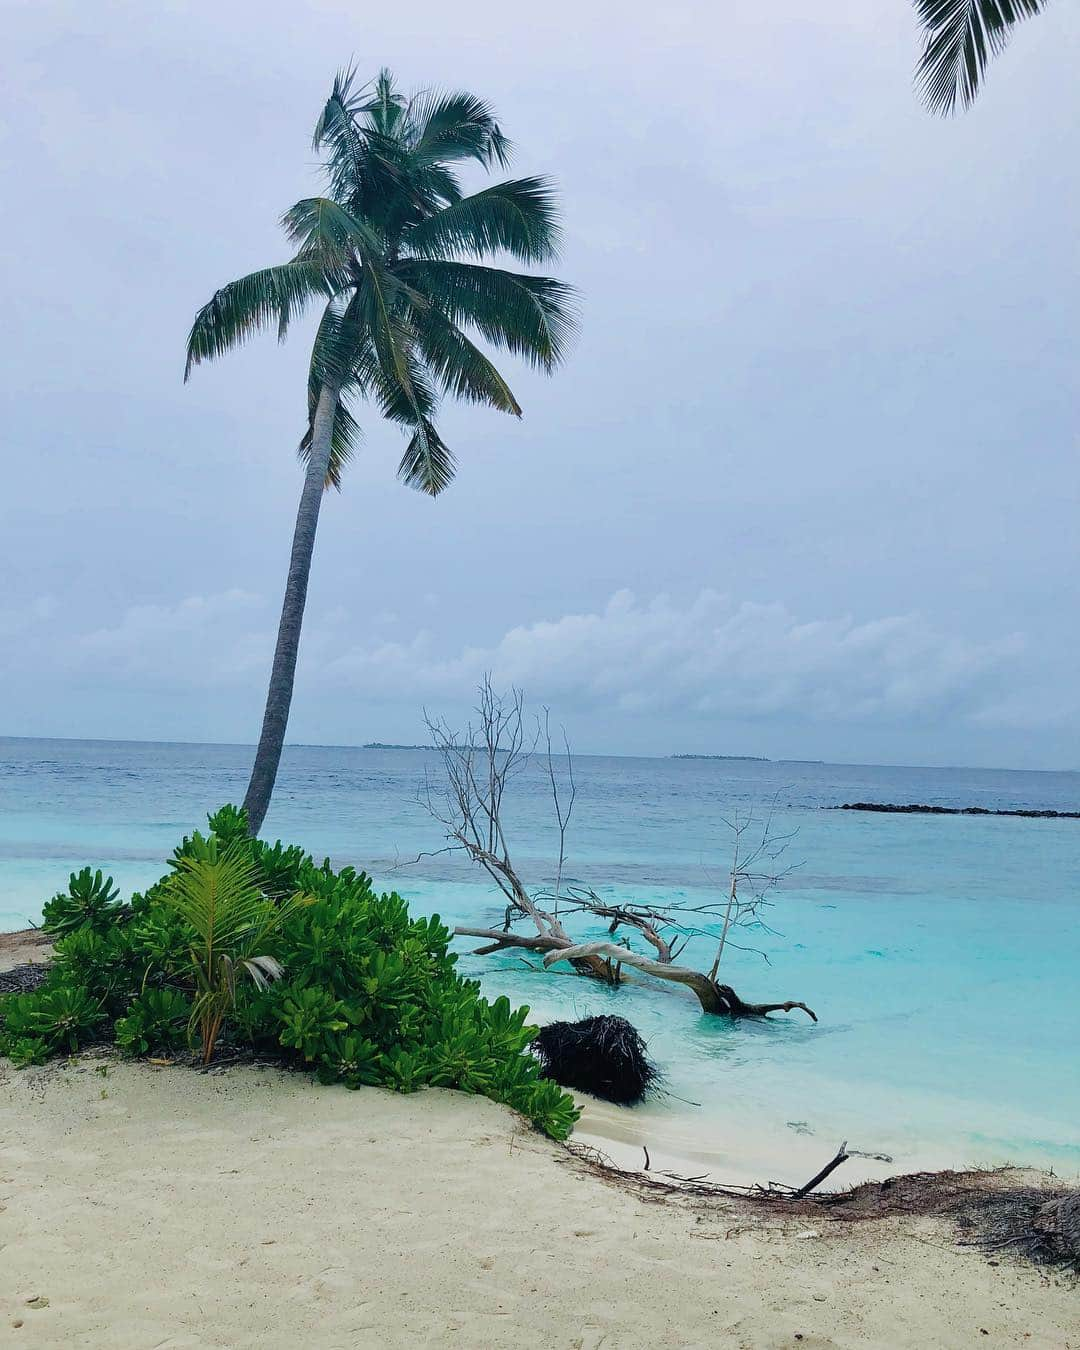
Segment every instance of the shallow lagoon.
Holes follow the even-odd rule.
[[[700,1015],[692,997],[642,986],[609,992],[571,976],[541,975],[511,956],[463,960],[488,991],[530,1003],[538,1019],[619,1010],[639,1026],[666,1075],[667,1095],[632,1113],[592,1109],[584,1132],[618,1140],[612,1151],[629,1161],[646,1141],[656,1165],[692,1165],[720,1176],[796,1179],[846,1138],[856,1150],[892,1157],[893,1163],[856,1162],[861,1174],[1015,1159],[1080,1174],[1080,979],[1080,821],[870,815],[821,809],[853,799],[1068,810],[1080,805],[1080,774],[581,757],[567,873],[616,898],[661,901],[675,893],[705,896],[726,870],[730,837],[720,818],[775,803],[777,828],[799,830],[788,856],[801,864],[779,894],[769,920],[783,936],[755,935],[770,960],[735,950],[725,957],[724,977],[749,999],[802,998],[819,1012],[817,1027],[799,1013],[732,1025]],[[169,848],[217,804],[242,797],[250,752],[242,747],[0,739],[0,929],[26,926],[72,870],[88,864],[110,870],[125,891],[156,878]],[[438,854],[411,865],[407,860],[441,847],[440,833],[416,801],[425,770],[436,774],[437,762],[422,752],[290,747],[265,832],[360,866],[410,898],[414,908],[477,924],[501,919],[498,893],[459,859]],[[550,881],[556,844],[543,778],[528,772],[518,780],[511,826],[515,858],[531,883]]]

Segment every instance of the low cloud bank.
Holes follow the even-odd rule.
[[[828,720],[924,718],[950,711],[976,713],[1000,690],[1000,682],[1023,643],[1016,637],[978,643],[937,631],[916,614],[859,622],[850,617],[804,621],[781,604],[737,603],[709,589],[684,605],[664,596],[645,602],[623,589],[601,610],[511,628],[494,645],[441,654],[423,633],[411,641],[354,646],[326,664],[319,678],[377,696],[460,697],[489,669],[497,685],[517,684],[549,702],[606,706],[627,713],[663,712],[756,716],[790,713]]]
[[[780,603],[737,602],[710,589],[683,603],[664,595],[646,601],[622,589],[601,609],[512,627],[490,645],[454,647],[422,631],[409,640],[348,641],[361,625],[340,612],[310,615],[302,653],[304,686],[350,693],[351,700],[454,702],[467,699],[486,670],[500,686],[516,684],[560,710],[600,708],[624,714],[770,718],[794,716],[821,721],[898,723],[956,717],[971,721],[1015,723],[1024,686],[1016,664],[1024,645],[1018,636],[979,641],[941,631],[916,613],[857,622],[852,616],[804,620]],[[136,685],[147,696],[157,689],[261,688],[273,642],[275,607],[257,595],[234,589],[169,605],[132,606],[114,625],[71,634],[70,619],[49,602],[38,602],[15,623],[8,614],[8,631],[17,630],[22,673],[38,664],[88,680]],[[1027,704],[1027,716],[1037,722],[1040,710]],[[1060,700],[1045,713],[1062,716]]]

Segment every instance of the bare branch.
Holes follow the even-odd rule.
[[[767,1004],[749,1004],[740,999],[729,986],[719,985],[702,973],[666,962],[656,961],[610,942],[592,942],[550,952],[544,958],[545,968],[561,961],[575,961],[598,956],[628,964],[655,978],[685,985],[693,989],[704,1012],[738,1016],[764,1016],[771,1011],[790,1011],[797,1008],[804,1011],[816,1022],[816,1014],[802,1002],[791,1001]]]
[[[543,953],[545,969],[567,961],[576,972],[615,985],[622,983],[624,964],[655,978],[692,988],[705,1012],[733,1016],[765,1016],[768,1012],[801,1008],[816,1020],[812,1011],[800,1002],[747,1004],[716,976],[725,949],[756,950],[734,941],[734,929],[774,933],[762,916],[770,892],[792,869],[775,866],[795,834],[773,830],[775,798],[758,836],[753,810],[738,810],[728,824],[733,836],[733,855],[723,898],[692,904],[645,905],[603,898],[588,886],[574,886],[563,892],[568,832],[577,797],[572,755],[564,729],[561,754],[553,747],[550,710],[545,709],[531,736],[526,731],[525,701],[521,689],[499,696],[486,675],[480,686],[475,716],[461,733],[424,711],[425,724],[445,769],[445,786],[439,792],[425,776],[419,800],[446,831],[447,851],[462,850],[495,882],[507,903],[503,929],[457,926],[455,935],[482,939],[478,956],[513,949]],[[554,891],[530,893],[512,860],[503,820],[504,795],[513,776],[525,768],[541,743],[559,839]],[[676,958],[695,937],[717,940],[715,956],[708,974],[676,964]],[[578,942],[565,930],[564,919],[578,915],[607,925],[607,940]],[[655,957],[646,956],[631,947],[632,936],[652,947]],[[535,931],[527,935],[513,931],[513,924],[524,921]]]

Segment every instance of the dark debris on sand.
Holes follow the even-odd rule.
[[[655,1087],[660,1075],[648,1057],[645,1043],[634,1026],[621,1016],[601,1015],[574,1022],[554,1022],[542,1028],[532,1046],[542,1064],[544,1075],[565,1087],[574,1088],[619,1105],[636,1105]]]
[[[4,971],[0,971],[0,994],[23,993],[35,991],[44,981],[49,971],[49,965],[38,963],[19,964]]]
[[[899,1214],[938,1215],[953,1222],[961,1232],[961,1244],[979,1249],[989,1256],[1014,1257],[1038,1265],[1059,1267],[1080,1275],[1080,1191],[1056,1183],[1049,1175],[1041,1185],[1025,1184],[1025,1175],[1010,1167],[989,1171],[948,1171],[902,1175],[879,1182],[867,1182],[845,1191],[820,1195],[816,1204],[831,1209],[833,1218],[850,1220],[869,1219]]]
[[[1065,1190],[1054,1192],[1045,1188],[1025,1187],[972,1197],[952,1215],[958,1226],[972,1234],[967,1243],[989,1254],[1005,1254],[1024,1259],[1036,1265],[1063,1267],[1080,1277],[1080,1192]]]
[[[1080,1189],[1063,1186],[1049,1173],[1032,1185],[1032,1172],[1014,1167],[916,1173],[861,1183],[847,1189],[802,1195],[770,1186],[725,1185],[703,1177],[686,1177],[670,1172],[650,1171],[647,1152],[644,1171],[621,1168],[596,1148],[571,1141],[565,1146],[567,1159],[614,1185],[633,1190],[642,1200],[696,1207],[745,1205],[748,1211],[819,1221],[825,1218],[839,1225],[905,1217],[937,1217],[955,1226],[958,1245],[981,1251],[994,1265],[1013,1260],[1053,1269],[1080,1281]]]

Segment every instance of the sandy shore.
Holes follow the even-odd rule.
[[[51,956],[52,949],[51,942],[41,930],[28,929],[9,933],[0,933],[0,972],[21,964],[36,964],[47,963]]]
[[[1080,1346],[1080,1289],[955,1247],[950,1230],[930,1220],[892,1220],[854,1225],[771,1221],[733,1204],[650,1203],[595,1176],[491,1102],[433,1090],[409,1097],[313,1087],[304,1077],[248,1067],[216,1074],[88,1058],[19,1072],[0,1060],[0,1337],[11,1346],[160,1347],[552,1346],[945,1347],[973,1345]]]

